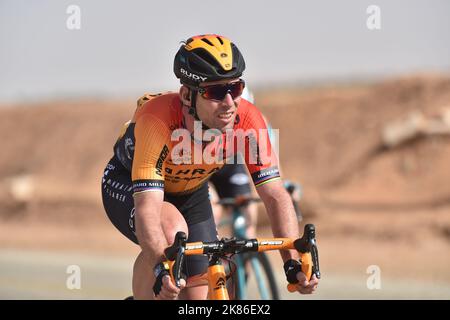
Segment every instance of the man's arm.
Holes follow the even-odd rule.
[[[149,191],[134,194],[134,199],[136,211],[135,219],[136,229],[136,234],[144,256],[144,270],[150,270],[158,263],[166,259],[163,251],[168,247],[167,239],[162,229],[161,216],[161,212],[163,205],[163,199],[164,193],[161,191]],[[153,270],[150,275],[146,272],[136,277],[137,281],[147,281],[152,278],[153,289],[156,299],[175,299],[185,285],[184,281],[181,282],[181,287],[177,288],[170,280],[169,275],[160,273],[157,278],[153,278]],[[135,276],[133,276],[133,282],[135,282]]]
[[[142,250],[144,254],[158,261],[164,259],[164,249],[168,247],[167,241],[162,229],[161,218],[161,210],[163,201],[164,193],[160,191],[151,191],[147,192],[135,193],[134,200],[136,212],[135,218],[136,230],[136,235]]]
[[[299,232],[298,223],[291,199],[288,193],[285,189],[281,180],[279,179],[260,186],[256,189],[258,193],[265,205],[269,218],[274,236],[277,237],[287,237],[295,239],[299,237]],[[299,270],[296,274],[295,270],[293,275],[298,281],[297,291],[303,294],[310,294],[315,292],[319,281],[314,275],[309,282],[304,273]],[[285,264],[289,259],[298,260],[299,256],[296,250],[283,251],[279,251]],[[292,261],[287,262],[291,263]]]
[[[256,188],[259,195],[264,203],[271,225],[272,230],[274,237],[287,237],[295,239],[299,237],[299,230],[297,218],[292,203],[292,201],[288,193],[284,187],[281,179],[279,179],[262,185]],[[290,259],[298,260],[299,256],[296,250],[282,250],[280,253],[284,262]]]

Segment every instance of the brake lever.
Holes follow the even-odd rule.
[[[320,271],[319,262],[318,250],[315,239],[311,248],[311,254],[313,262],[312,271],[312,273],[316,275],[317,279],[320,279],[321,275]]]
[[[312,224],[307,224],[304,228],[304,232],[303,237],[294,241],[294,247],[300,254],[301,270],[306,276],[309,282],[313,276],[311,275],[316,275],[317,279],[320,279],[321,275],[320,271],[318,251],[315,234],[315,226]],[[297,290],[297,284],[288,284],[288,291],[293,292]]]
[[[305,274],[309,274],[308,279],[309,281],[314,273],[319,280],[320,278],[320,272],[318,250],[316,240],[315,226],[312,224],[307,224],[304,228],[304,234],[302,238],[295,241],[294,244],[295,248],[301,253],[302,259],[302,265],[303,263],[303,256],[310,262],[311,266],[305,266],[302,270]],[[306,255],[310,255],[310,257],[305,256]]]
[[[187,235],[183,232],[177,232],[174,242],[172,246],[165,249],[165,254],[168,259],[174,262],[169,264],[170,268],[169,272],[171,279],[179,289],[181,285],[180,281],[182,278],[182,266],[184,258],[185,246],[187,239]]]

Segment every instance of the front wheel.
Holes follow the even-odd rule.
[[[265,300],[279,300],[279,295],[278,288],[272,269],[270,262],[265,253],[257,253],[249,252],[251,253],[246,253],[240,256],[242,262],[236,260],[237,267],[241,269],[236,271],[233,276],[235,287],[236,298],[240,300],[246,299]]]

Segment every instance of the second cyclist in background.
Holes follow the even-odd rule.
[[[224,216],[229,217],[232,212],[232,207],[219,205],[218,200],[241,197],[252,197],[253,193],[247,168],[242,161],[240,162],[235,159],[235,164],[226,164],[210,178],[210,185],[214,186],[214,191],[210,193],[216,225],[220,225],[221,220]],[[251,202],[243,208],[246,219],[246,234],[249,239],[256,237],[257,217],[258,208],[255,202]],[[299,221],[302,219],[300,211],[297,204],[301,197],[301,189],[299,184],[292,182],[288,180],[284,180],[284,185],[291,196]],[[266,117],[263,116],[269,131],[269,138],[274,150],[278,150],[278,141],[272,128]],[[244,89],[241,97],[249,102],[254,103],[254,94],[249,90],[247,85]]]

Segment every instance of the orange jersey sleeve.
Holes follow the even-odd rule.
[[[170,132],[165,123],[160,119],[151,114],[146,114],[137,119],[135,127],[135,150],[132,168],[132,173],[133,189],[135,193],[138,192],[156,189],[164,190],[165,160],[169,154]]]
[[[160,190],[164,191],[166,159],[169,157],[171,142],[171,128],[178,119],[176,109],[172,107],[173,103],[174,95],[168,94],[166,95],[152,96],[147,99],[141,99],[133,119],[135,123],[134,132],[135,147],[131,173],[134,193],[156,190]]]

